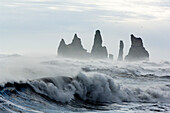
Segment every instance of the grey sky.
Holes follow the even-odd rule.
[[[122,39],[125,44],[125,55],[130,47],[130,34],[134,33],[135,36],[139,36],[143,38],[145,47],[151,53],[151,58],[156,59],[169,59],[170,51],[170,7],[170,0],[118,0],[60,0],[0,0],[0,53],[3,54],[13,53],[24,54],[56,54],[56,48],[58,45],[61,38],[65,39],[67,43],[70,43],[75,32],[82,40],[83,46],[90,52],[93,43],[94,33],[97,28],[101,30],[105,46],[107,46],[109,53],[113,53],[116,59],[118,52],[119,40]]]

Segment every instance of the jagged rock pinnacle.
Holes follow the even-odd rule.
[[[65,51],[67,51],[67,46],[64,40],[65,39],[61,39],[58,49],[58,55],[60,56],[64,56],[65,55]]]
[[[130,61],[134,61],[145,60],[149,60],[149,55],[148,51],[144,48],[142,39],[140,38],[136,38],[132,33],[131,36],[131,44],[132,42],[131,47],[128,54],[125,58],[125,60]]]
[[[122,40],[120,41],[120,45],[119,52],[118,61],[122,61],[123,59],[123,54],[124,44]]]
[[[104,46],[102,46],[102,37],[99,30],[96,30],[94,41],[93,47],[92,48],[91,55],[93,58],[97,58],[101,59],[106,58],[108,57],[108,53],[106,47]]]
[[[78,38],[77,34],[75,34],[73,39],[71,43],[67,45],[66,46],[64,39],[62,39],[58,48],[58,56],[60,56],[72,58],[87,58],[88,54],[89,55],[83,47],[81,41],[81,40],[82,39]]]

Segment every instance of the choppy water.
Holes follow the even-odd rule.
[[[149,113],[162,112],[170,112],[170,62],[166,61],[162,62],[140,62],[136,63],[104,61],[82,61],[66,59],[61,59],[45,57],[39,58],[17,56],[6,56],[0,57],[0,112],[29,112],[33,113],[40,112],[54,113],[61,112],[111,112],[122,113],[145,112]]]

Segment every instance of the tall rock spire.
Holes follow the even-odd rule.
[[[99,30],[96,30],[94,41],[94,45],[92,46],[102,46],[102,38]]]
[[[148,51],[144,48],[142,39],[140,38],[136,38],[132,33],[131,38],[131,44],[132,42],[131,47],[128,54],[125,58],[125,60],[130,61],[134,61],[145,60],[149,60],[149,55]]]
[[[120,42],[119,55],[117,60],[120,61],[124,60],[123,59],[123,54],[124,44],[122,40]]]
[[[106,58],[108,57],[108,53],[106,47],[104,46],[102,46],[102,37],[99,30],[97,30],[95,34],[94,43],[91,51],[91,55],[93,58],[97,58],[101,59]]]

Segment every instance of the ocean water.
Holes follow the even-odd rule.
[[[41,113],[79,112],[87,112],[116,113],[152,113],[159,112],[166,113],[170,112],[170,62],[166,61],[158,61],[154,62],[150,61],[146,62],[135,62],[131,63],[127,62],[107,61],[80,60],[62,59],[50,57],[30,57],[15,55],[8,56],[6,55],[1,55],[0,58],[0,113],[16,113],[20,112]]]

